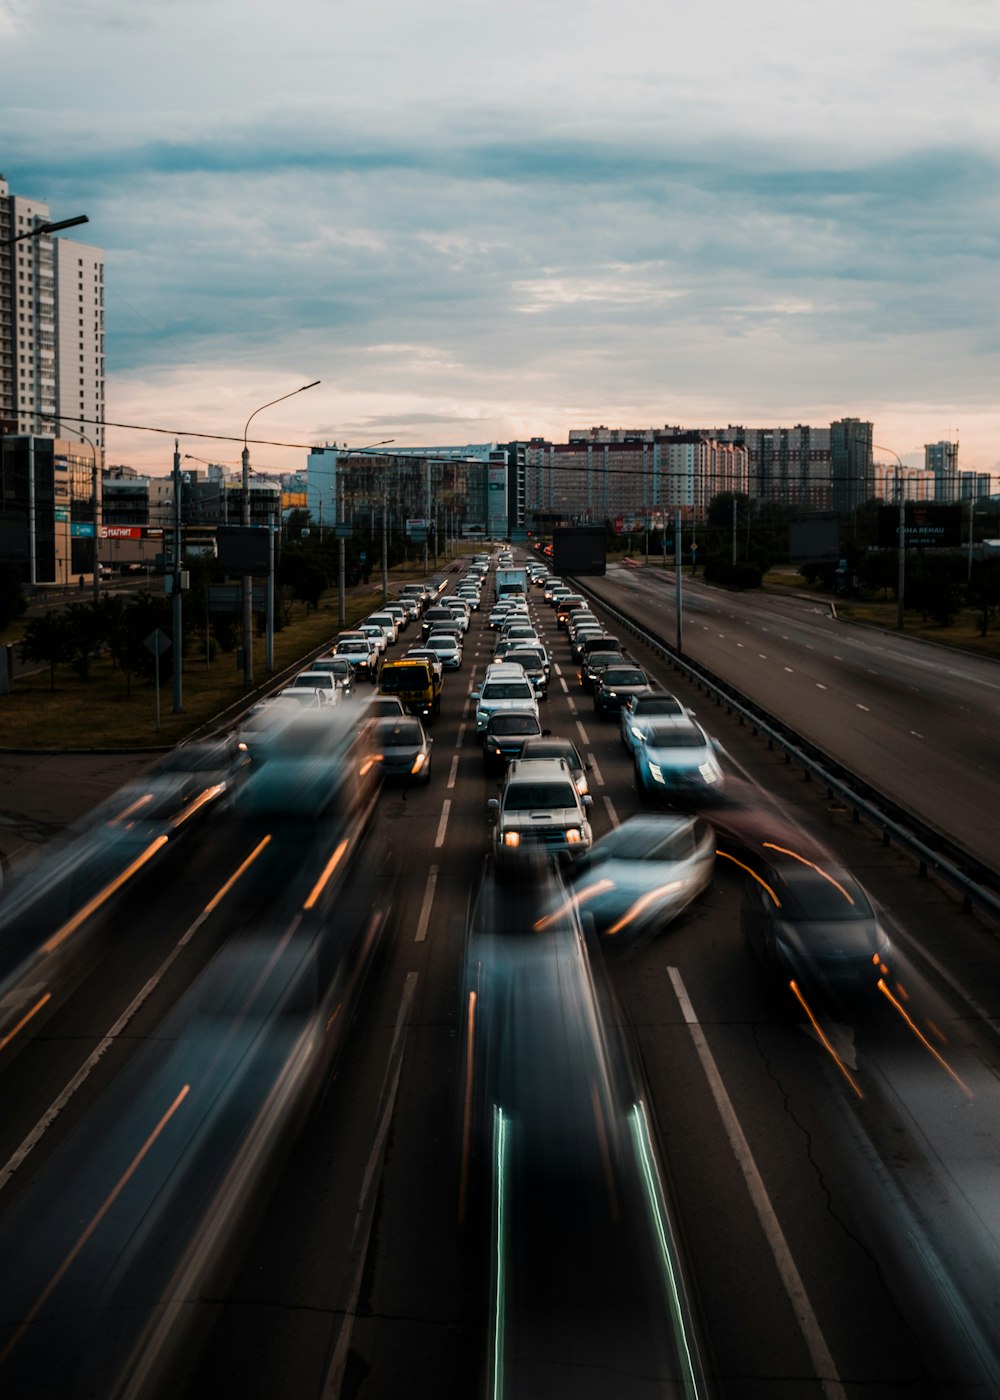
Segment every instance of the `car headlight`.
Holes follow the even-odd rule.
[[[699,770],[704,780],[708,784],[716,783],[721,775],[719,770],[715,764],[711,762],[707,762],[700,765]]]
[[[661,767],[650,762],[650,773],[654,780],[660,783],[664,783],[664,779]]]
[[[520,833],[517,831],[508,831],[503,833],[503,844],[507,847],[515,847],[519,846],[520,840]]]
[[[411,768],[411,774],[416,775],[422,770],[426,762],[426,754],[422,752],[418,753]]]
[[[582,840],[582,832],[580,828],[574,827],[566,829],[566,839],[568,844],[579,844]]]

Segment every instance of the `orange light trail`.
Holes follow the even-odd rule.
[[[257,858],[272,838],[269,833],[260,841],[256,847],[211,899],[205,907],[204,914],[209,914],[213,911],[233,887],[253,861]]]
[[[330,858],[319,879],[313,888],[303,906],[303,910],[310,910],[314,907],[349,845],[349,841],[346,837],[337,847]]]
[[[747,873],[764,888],[773,901],[776,907],[781,908],[781,903],[773,888],[769,885],[747,865],[728,853],[717,848],[716,854],[729,860]]]
[[[802,1007],[819,1039],[859,1099],[864,1099],[864,1094],[846,1066],[821,1028],[811,1009],[807,1003],[794,978],[789,984],[791,991]]]
[[[763,847],[789,856],[815,871],[837,889],[849,904],[853,906],[855,902],[845,888],[825,870],[814,862],[809,860],[800,854],[790,849],[781,847],[773,843],[765,842]]]
[[[45,993],[38,1001],[0,1041],[0,1051],[5,1049],[7,1045],[20,1031],[42,1008],[51,998],[51,993]]]
[[[106,886],[52,936],[42,947],[42,952],[49,953],[53,951],[72,934],[158,852],[169,839],[166,835],[160,835],[124,871]]]
[[[220,783],[206,789],[190,802],[174,820],[172,824],[175,829],[179,827],[207,803],[213,800],[226,790],[226,783]]]
[[[185,1084],[170,1105],[109,1194],[27,1314],[24,1320],[0,1356],[0,1366],[4,1363],[41,1311],[70,1268],[141,1164],[190,1091],[190,1084]]]
[[[618,921],[607,929],[607,936],[613,936],[635,919],[639,917],[653,903],[667,894],[673,893],[682,888],[682,881],[673,881],[646,893],[635,902]]]
[[[107,823],[110,828],[118,825],[123,822],[141,808],[152,801],[152,793],[146,793],[141,796],[131,803],[116,816]]]
[[[878,988],[894,1007],[918,1039],[969,1099],[975,1098],[973,1092],[951,1067],[940,1053],[930,1042],[913,1020],[901,1003],[889,989],[884,979],[880,978],[877,984]]]

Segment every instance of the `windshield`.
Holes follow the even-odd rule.
[[[537,734],[539,730],[538,722],[533,715],[507,712],[496,715],[491,719],[489,726],[489,732],[495,735]]]
[[[646,678],[643,672],[637,669],[616,667],[608,667],[604,673],[604,683],[609,686],[625,686],[646,684]]]
[[[507,811],[524,811],[545,808],[568,808],[577,806],[577,791],[570,783],[563,781],[518,783],[508,788],[504,804]]]
[[[422,745],[423,740],[422,730],[416,721],[384,719],[377,721],[376,743],[384,747]]]
[[[661,724],[651,725],[647,731],[647,743],[649,747],[668,749],[702,748],[706,746],[707,738],[697,726],[685,723],[669,724]]]
[[[529,700],[533,698],[533,693],[529,684],[525,682],[512,681],[508,682],[492,682],[484,686],[481,696],[482,700]]]

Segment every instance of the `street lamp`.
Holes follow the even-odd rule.
[[[85,214],[64,220],[54,222],[46,221],[9,239],[4,240],[4,246],[10,246],[18,242],[29,238],[45,236],[58,231],[88,223],[90,219]]]
[[[250,457],[247,436],[250,423],[257,414],[265,409],[318,385],[322,381],[316,380],[260,406],[254,410],[246,421],[242,454],[242,523],[245,528],[250,527],[250,506],[249,489]],[[252,684],[253,678],[252,651],[252,574],[243,574],[243,618],[244,682],[248,685]]]

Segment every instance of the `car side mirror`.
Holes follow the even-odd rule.
[[[470,696],[471,700],[477,702],[480,700],[481,696],[480,692],[472,692]]]
[[[582,797],[582,804],[584,808],[590,808],[595,804],[592,795],[588,794]]]
[[[488,809],[492,812],[499,812],[499,799],[495,798],[490,798],[488,801]]]

